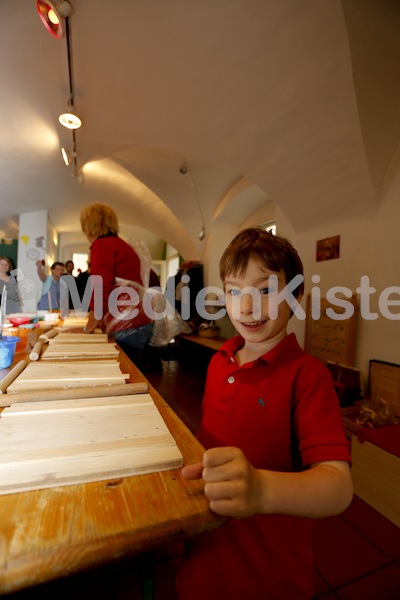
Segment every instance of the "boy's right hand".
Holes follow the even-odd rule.
[[[198,479],[202,477],[205,483],[204,492],[210,503],[210,509],[222,516],[241,518],[250,516],[259,512],[259,503],[263,484],[260,470],[253,468],[241,450],[234,447],[210,448],[203,454],[203,462],[185,466],[182,470],[182,476],[187,479]]]

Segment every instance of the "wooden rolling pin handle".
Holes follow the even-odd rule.
[[[3,400],[0,397],[0,407],[5,406],[20,402],[25,402],[44,401],[86,398],[107,397],[144,393],[148,392],[148,384],[145,382],[137,382],[128,384],[119,384],[95,386],[52,390],[33,390],[29,394],[25,392],[21,392],[7,393]]]
[[[58,335],[58,331],[55,329],[53,329],[48,332],[46,332],[42,334],[39,336],[39,340],[42,340],[46,342],[47,343],[49,339],[50,339]]]
[[[36,342],[32,350],[29,355],[29,359],[32,361],[36,361],[39,359],[43,346],[42,340],[41,342],[40,340]]]
[[[27,361],[21,359],[9,372],[0,382],[0,394],[5,394],[8,387],[18,376],[25,368],[27,365]],[[2,405],[0,402],[0,406]]]

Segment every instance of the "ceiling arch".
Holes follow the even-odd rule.
[[[88,172],[81,183],[61,161],[60,146],[72,142],[57,120],[65,108],[69,92],[65,40],[54,40],[44,29],[31,2],[0,2],[0,77],[3,84],[0,100],[0,231],[13,237],[19,213],[46,208],[58,232],[78,232],[81,207],[100,198],[113,204],[125,222],[135,218],[178,243],[188,258],[203,256],[208,242],[197,239],[204,219],[209,237],[217,223],[234,221],[237,229],[263,200],[275,202],[297,232],[346,218],[371,215],[379,209],[379,195],[400,140],[400,114],[397,107],[400,45],[398,30],[400,4],[394,0],[331,0],[325,3],[320,0],[237,0],[228,3],[190,0],[139,2],[119,1],[120,10],[110,11],[106,0],[70,0],[73,9],[70,21],[75,104],[84,124],[76,134],[79,170],[100,162],[110,179],[99,184]],[[194,184],[178,170],[184,159],[190,164]],[[135,205],[130,188],[138,190],[138,181],[147,192]],[[248,180],[247,192],[231,192],[240,179]],[[117,173],[128,185],[116,185]],[[89,27],[95,14],[97,27]]]

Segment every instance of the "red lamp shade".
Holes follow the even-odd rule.
[[[71,11],[71,5],[66,1],[58,2],[39,0],[37,0],[37,10],[40,18],[49,33],[58,39],[62,38],[65,33],[65,18],[68,17]]]

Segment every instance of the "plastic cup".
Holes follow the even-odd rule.
[[[24,329],[21,327],[14,327],[6,329],[3,333],[3,338],[10,336],[17,337],[19,340],[16,347],[15,352],[18,354],[26,351],[28,340],[28,329]]]
[[[3,336],[0,341],[0,369],[2,369],[10,367],[13,361],[16,347],[17,343],[21,341],[21,338],[14,336]]]

